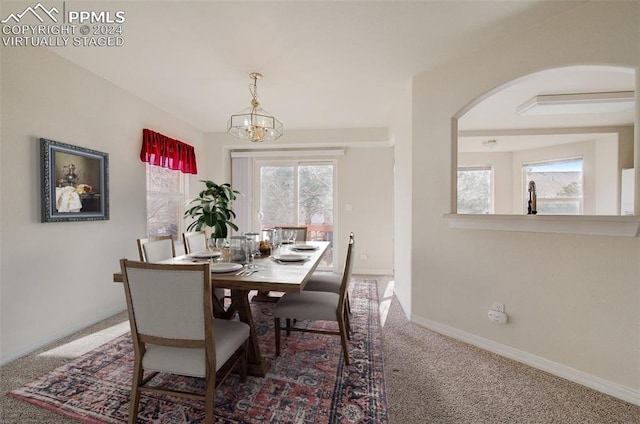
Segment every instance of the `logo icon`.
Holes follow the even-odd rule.
[[[17,14],[12,13],[0,22],[3,24],[5,24],[12,20],[16,23],[19,23],[22,18],[29,13],[36,17],[41,23],[44,23],[44,20],[41,14],[48,16],[53,22],[58,23],[57,18],[53,15],[59,13],[58,9],[55,6],[48,10],[40,3],[33,7],[29,6],[22,12]]]

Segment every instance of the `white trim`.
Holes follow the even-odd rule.
[[[628,108],[632,108],[635,102],[635,91],[617,91],[615,92],[577,93],[541,95],[535,96],[516,108],[517,114],[534,115],[565,114],[588,113],[602,113],[617,112]]]
[[[467,332],[432,321],[412,314],[411,321],[428,329],[478,347],[480,348],[550,373],[556,376],[563,378],[636,405],[640,406],[640,392],[635,390],[584,372],[535,355],[483,338]]]
[[[376,269],[358,268],[354,268],[354,269],[351,274],[358,275],[378,275],[385,276],[394,275],[393,270],[387,269]]]
[[[494,230],[549,233],[574,234],[606,236],[614,236],[637,237],[640,226],[640,216],[577,216],[543,215],[483,215],[461,214],[444,214],[443,216],[448,222],[450,228],[461,229],[473,229]]]
[[[277,150],[281,151],[294,150],[301,150],[316,149],[323,150],[337,148],[335,149],[346,148],[367,148],[390,147],[394,145],[394,142],[390,140],[384,141],[357,141],[351,142],[347,141],[343,142],[332,142],[320,143],[316,142],[304,143],[286,143],[270,142],[266,144],[263,143],[259,145],[255,144],[249,146],[241,144],[223,144],[222,149],[229,151],[260,151]]]
[[[335,149],[313,150],[309,149],[301,150],[263,150],[258,151],[256,150],[231,150],[231,158],[292,158],[321,157],[331,157],[344,156],[346,150],[342,149]]]

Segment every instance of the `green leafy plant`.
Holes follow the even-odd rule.
[[[219,185],[209,180],[200,180],[206,185],[206,189],[200,192],[198,197],[188,202],[186,206],[196,204],[185,211],[184,218],[190,217],[194,219],[187,228],[187,231],[200,231],[208,227],[213,229],[212,237],[219,238],[226,238],[228,233],[229,228],[237,231],[238,227],[232,222],[236,215],[232,208],[232,203],[241,192],[232,189],[228,183]]]

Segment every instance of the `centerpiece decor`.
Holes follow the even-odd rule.
[[[232,222],[236,215],[232,208],[232,203],[241,192],[232,189],[228,183],[218,185],[212,181],[208,180],[200,180],[206,185],[206,189],[200,192],[198,197],[188,202],[187,205],[196,204],[185,211],[184,217],[194,219],[187,228],[187,231],[201,231],[208,227],[212,229],[211,238],[227,238],[229,228],[237,231],[238,227]]]

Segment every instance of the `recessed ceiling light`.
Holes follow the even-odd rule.
[[[516,108],[517,114],[532,115],[571,114],[603,113],[618,112],[633,107],[635,102],[635,91],[619,91],[617,92],[608,92],[565,94],[541,95],[534,97]]]

